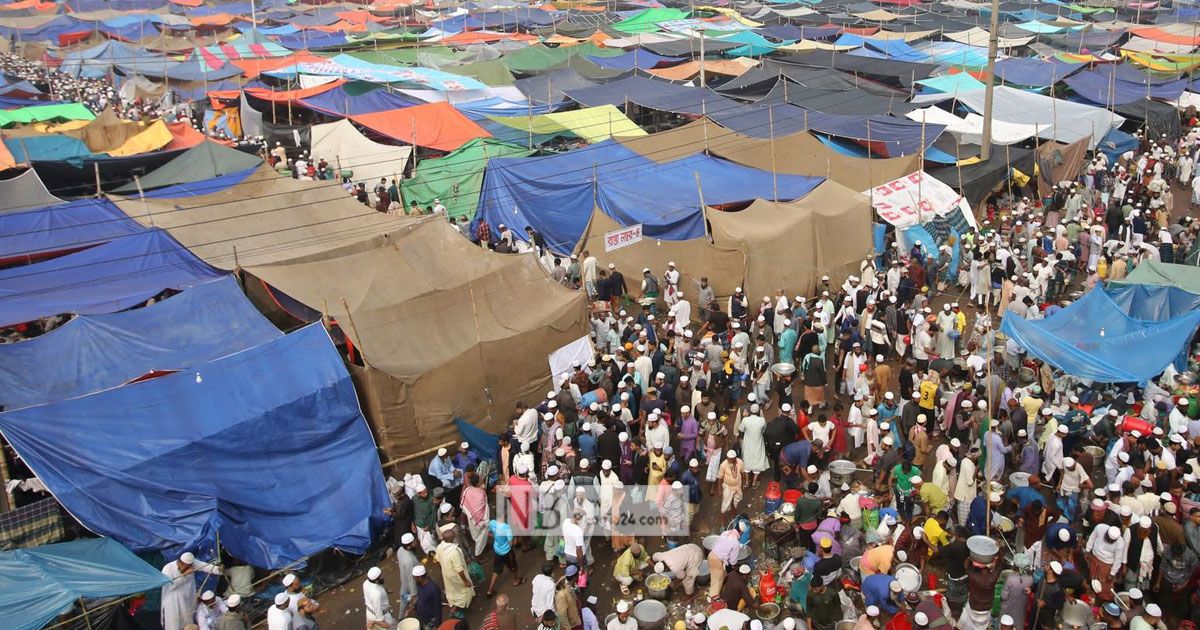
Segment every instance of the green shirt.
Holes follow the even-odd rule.
[[[817,522],[822,511],[822,504],[820,500],[809,495],[802,495],[796,502],[795,523],[812,523]]]
[[[914,465],[906,470],[903,469],[903,464],[898,464],[892,468],[892,474],[895,480],[897,490],[904,494],[911,493],[912,489],[911,479],[920,475],[920,468]]]

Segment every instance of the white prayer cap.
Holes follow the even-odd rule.
[[[582,424],[582,431],[586,432],[590,432],[591,430],[591,424],[588,422],[586,422]]]
[[[1119,529],[1111,525],[1106,531],[1106,537],[1111,540],[1115,541],[1120,537],[1120,533]],[[1129,506],[1123,506],[1127,509]]]
[[[923,479],[919,476],[915,476],[910,479],[910,483],[916,485],[914,484],[919,484],[923,483]]]
[[[622,600],[617,603],[616,608],[617,613],[627,613],[630,609],[630,603],[624,600]]]
[[[1070,531],[1065,528],[1058,530],[1058,537],[1060,541],[1064,542],[1068,542],[1070,539]]]
[[[735,451],[731,449],[727,451],[726,456],[729,459],[735,459],[737,455]]]
[[[914,616],[914,622],[919,626],[923,627],[927,625],[929,621],[927,614],[923,612],[917,612]]]
[[[885,401],[886,400],[894,400],[895,396],[894,393],[889,391],[884,394]]]
[[[465,442],[461,442],[459,446],[460,450],[469,450],[470,446],[469,443],[464,441]]]
[[[999,502],[1002,498],[1000,494],[995,492],[989,493],[989,501],[994,502]]]
[[[756,403],[755,403],[750,406],[750,409],[751,413],[758,413],[760,410],[760,406]]]
[[[1063,434],[1067,434],[1069,431],[1068,427],[1065,425],[1059,425],[1057,428],[1057,433]]]
[[[556,400],[551,400],[547,403],[547,407],[550,409],[556,409],[558,405],[558,404]]]
[[[749,565],[745,564],[741,564],[739,568],[739,573],[744,575],[749,574],[751,570]]]
[[[807,467],[806,472],[811,475],[817,473],[818,469],[816,465],[811,464]]]
[[[1129,590],[1128,594],[1131,599],[1139,600],[1143,598],[1143,593],[1140,589],[1135,587]]]
[[[515,470],[518,475],[523,475],[528,473],[528,465],[521,463],[516,465]]]
[[[961,444],[960,440],[957,438],[952,438],[950,442],[950,445],[954,448],[958,448],[962,445]]]
[[[882,431],[889,431],[891,427],[890,423],[886,422],[883,422],[879,423],[879,429]],[[917,418],[920,419],[920,417]]]
[[[1115,409],[1109,409],[1107,413],[1110,416],[1115,417],[1119,415],[1118,411]]]
[[[1069,401],[1073,404],[1078,404],[1079,400],[1078,396],[1074,395],[1070,396]]]
[[[893,592],[901,592],[902,588],[899,581],[893,579],[889,584],[889,589]]]
[[[680,408],[680,412],[683,414],[687,414],[691,410],[689,406],[687,405],[682,405]]]
[[[600,407],[599,403],[595,402],[594,402],[589,405],[589,410],[593,412],[599,411]],[[618,407],[619,409],[619,405],[615,405]]]
[[[1132,432],[1131,430],[1131,435],[1135,438],[1139,438],[1143,437],[1143,433],[1138,430],[1133,430]]]
[[[962,406],[967,409],[973,408],[974,404],[971,400],[965,400],[962,402]]]
[[[446,448],[439,448],[437,452],[438,457],[444,457],[446,456],[448,452]]]
[[[696,458],[692,458],[688,463],[690,467],[695,467],[699,466],[699,462]]]
[[[1074,458],[1070,457],[1064,457],[1063,462],[1064,466],[1069,469],[1074,467],[1076,462],[1075,462]]]
[[[203,601],[210,601],[215,599],[215,594],[212,590],[207,590],[202,593],[200,599]]]
[[[413,567],[412,573],[413,577],[418,577],[423,576],[427,574],[427,568],[423,565],[418,564]]]
[[[580,469],[586,469],[590,466],[590,461],[586,458],[582,458],[579,462],[579,465]]]
[[[718,418],[716,412],[708,412],[707,417],[710,420]]]
[[[226,605],[231,608],[237,607],[241,602],[241,596],[235,593],[235,594],[229,596],[225,601]]]
[[[277,606],[281,606],[285,605],[289,603],[290,599],[286,593],[282,592],[276,594],[274,598],[274,602]],[[370,573],[368,573],[368,577],[370,577]],[[376,571],[379,569],[375,569]]]
[[[1096,509],[1102,509],[1106,506],[1102,499],[1097,498],[1092,500],[1092,507]],[[1062,530],[1065,531],[1067,530]]]
[[[618,436],[619,441],[623,442],[628,441],[629,437],[628,433],[626,432],[620,432]]]
[[[1005,614],[1001,616],[1000,621],[1001,625],[1014,626],[1015,622],[1014,618],[1010,615]]]
[[[621,405],[618,403],[613,403],[611,407],[611,411],[613,412],[617,412],[621,411]]]
[[[1151,527],[1151,519],[1147,516],[1142,516],[1139,521],[1139,525],[1141,528],[1148,529]]]
[[[1127,452],[1123,451],[1118,454],[1118,458],[1120,462],[1125,463],[1129,462],[1130,458]]]
[[[794,618],[788,617],[783,620],[779,626],[779,630],[795,630],[795,624],[796,622]]]
[[[890,435],[883,438],[882,443],[890,446],[894,444],[894,440],[893,439]]]
[[[1163,492],[1159,497],[1161,501],[1166,502],[1172,502],[1174,497],[1168,492]]]
[[[612,463],[610,459],[606,459],[602,461],[601,466],[602,470],[612,470]]]
[[[792,411],[792,405],[789,403],[783,403],[781,406],[781,411],[785,412],[789,412]]]
[[[552,487],[556,491],[562,490],[565,486],[565,481],[561,479],[557,479],[554,483]]]
[[[288,587],[295,583],[297,579],[296,575],[292,574],[288,574],[283,578],[282,582],[283,586]]]
[[[179,561],[187,565],[192,565],[195,561],[195,555],[191,552],[185,552],[180,556]]]
[[[1155,603],[1148,603],[1145,608],[1145,613],[1150,616],[1157,618],[1161,618],[1163,615],[1161,608]]]
[[[415,539],[414,535],[410,532],[404,534],[401,539],[401,544],[406,545],[411,544]]]
[[[544,420],[550,420],[554,418],[554,414],[550,412],[546,412],[542,414],[542,416]]]
[[[1051,570],[1057,575],[1061,574],[1063,570],[1063,565],[1058,561],[1051,561],[1050,566]]]
[[[913,537],[917,539],[921,539],[924,534],[924,529],[920,526],[916,526],[913,530]]]
[[[443,503],[439,508],[440,513],[445,514],[449,513],[453,507],[448,503]]]
[[[875,605],[871,605],[866,608],[866,614],[870,617],[877,617],[880,613],[880,609]]]
[[[560,470],[556,465],[550,465],[545,472],[547,477],[553,477],[559,474]]]

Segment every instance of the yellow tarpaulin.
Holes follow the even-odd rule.
[[[169,129],[161,120],[157,120],[144,130],[131,137],[118,147],[108,152],[108,154],[115,157],[135,155],[158,150],[170,143],[174,138]]]
[[[748,27],[755,28],[763,26],[763,24],[746,18],[736,11],[730,8],[724,7],[719,7],[706,5],[695,6],[695,10],[702,11],[710,11],[718,13]]]
[[[786,51],[803,51],[820,50],[843,51],[852,50],[860,46],[851,45],[837,45],[815,40],[801,40],[792,44],[778,47],[777,50]]]
[[[613,105],[602,106],[533,116],[519,116],[511,117],[491,116],[487,118],[515,129],[527,131],[533,135],[556,134],[569,132],[588,142],[593,143],[616,137],[635,137],[648,135],[645,131],[638,126]]]
[[[1173,73],[1188,72],[1200,66],[1200,55],[1190,54],[1154,54],[1131,51],[1122,49],[1119,54],[1136,64],[1156,71]]]

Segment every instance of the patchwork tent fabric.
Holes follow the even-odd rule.
[[[0,325],[15,324],[62,313],[93,314],[115,312],[141,303],[168,288],[183,289],[215,278],[223,274],[206,264],[160,229],[147,229],[71,254],[25,266],[0,270]]]
[[[349,119],[344,119],[336,122],[312,126],[311,155],[313,160],[324,159],[338,169],[352,170],[355,181],[367,182],[373,185],[381,178],[396,179],[405,172],[413,150],[413,146],[394,146],[373,141],[362,134]]]
[[[250,273],[319,312],[327,303],[329,315],[338,321],[365,358],[366,367],[354,371],[380,446],[388,458],[399,458],[457,439],[458,432],[448,419],[458,417],[496,433],[505,425],[515,401],[538,399],[551,386],[546,357],[554,351],[588,333],[584,295],[554,282],[533,255],[499,255],[471,244],[443,219],[409,219],[404,229],[356,246],[288,262],[246,267]]]
[[[123,596],[157,589],[169,582],[159,569],[151,566],[114,540],[108,538],[86,539],[31,548],[0,552],[0,572],[4,577],[0,585],[0,626],[13,630],[36,630],[44,627],[81,600]]]
[[[147,227],[154,226],[166,230],[198,256],[216,267],[227,269],[301,257],[331,250],[384,234],[399,226],[402,220],[379,212],[354,200],[341,187],[318,181],[305,182],[283,177],[264,165],[240,183],[184,198],[113,198],[114,203],[124,212]]]
[[[383,509],[390,505],[371,434],[361,412],[350,378],[326,331],[317,323],[294,333],[188,370],[74,399],[7,412],[0,417],[0,427],[13,446],[70,513],[91,530],[113,538],[137,551],[160,551],[172,557],[186,550],[213,551],[217,536],[230,553],[258,567],[281,568],[331,546],[362,554],[383,522]],[[106,427],[102,438],[80,440],[96,426]],[[296,474],[295,453],[304,453],[304,474]]]
[[[1029,321],[1008,313],[1004,316],[1000,330],[1028,352],[1071,375],[1099,382],[1145,382],[1161,373],[1185,348],[1200,322],[1200,311],[1195,311],[1162,321],[1149,321],[1132,318],[1102,290],[1092,290],[1071,305],[1045,319]]]
[[[231,275],[194,287],[148,307],[110,314],[79,316],[46,334],[17,344],[0,345],[0,383],[5,386],[0,403],[8,410],[71,398],[118,386],[156,371],[172,371],[204,364],[221,357],[233,354],[279,337],[281,333],[251,305]]]

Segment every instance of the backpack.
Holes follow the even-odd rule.
[[[652,274],[644,276],[644,280],[646,285],[645,293],[659,293],[659,283],[656,277]]]

